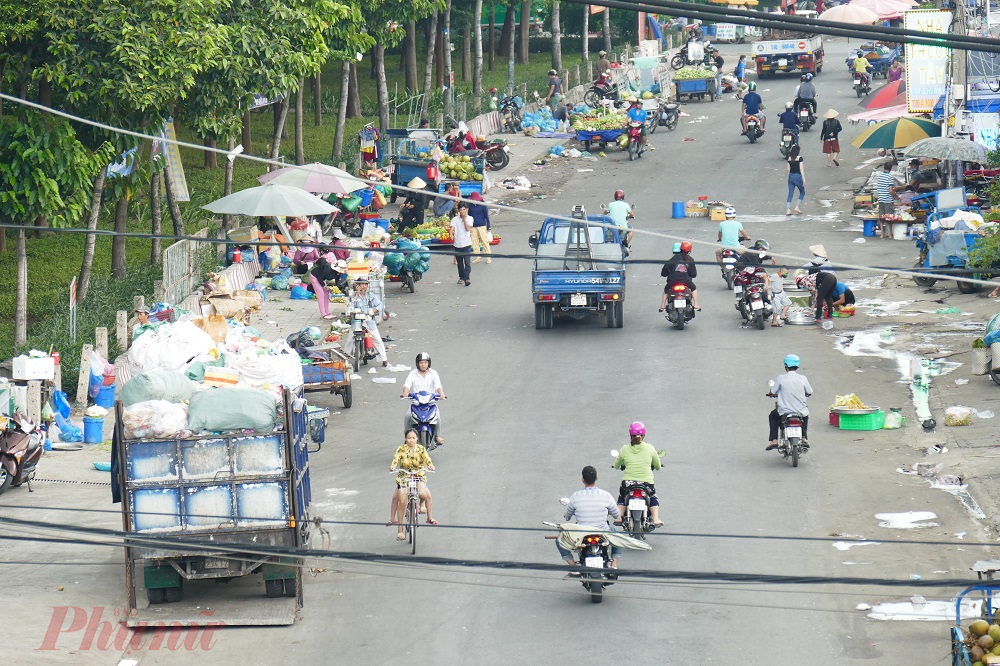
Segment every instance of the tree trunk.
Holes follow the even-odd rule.
[[[270,157],[272,161],[278,160],[280,153],[280,146],[286,124],[289,106],[289,96],[287,93],[283,98],[276,128],[275,129]],[[275,170],[276,167],[269,165],[268,170],[270,171]]]
[[[451,20],[452,0],[446,0],[443,31],[444,37],[442,46],[444,53],[444,80],[443,84],[444,92],[444,112],[447,116],[453,113],[453,100],[454,102],[452,55]]]
[[[475,29],[473,33],[473,54],[474,58],[473,69],[473,81],[474,111],[477,115],[481,109],[483,89],[482,83],[483,65],[483,44],[481,28],[483,3],[483,0],[475,0],[473,10],[473,14],[472,23]]]
[[[421,110],[420,114],[421,118],[428,118],[428,109],[429,97],[431,93],[434,64],[434,56],[436,44],[437,26],[437,12],[435,11],[431,17],[429,33],[430,37],[427,43],[427,48],[424,72],[423,93],[423,97],[421,101]]]
[[[342,65],[341,72],[341,92],[339,97],[337,121],[334,142],[331,157],[333,162],[339,161],[343,148],[348,105],[348,100],[350,84],[350,76],[351,66],[350,62],[345,61]]]
[[[185,232],[184,220],[183,220],[170,177],[170,172],[168,168],[165,164],[162,171],[164,182],[164,188],[167,196],[168,206],[173,224],[174,230],[174,235],[179,237],[184,236]]]
[[[0,230],[0,254],[6,255],[7,251],[7,238],[6,234],[7,230],[4,228]]]
[[[314,126],[317,127],[321,126],[322,122],[322,98],[321,71],[318,69],[313,78],[314,108]]]
[[[272,117],[272,136],[276,135],[279,130],[279,119],[283,102],[283,100],[271,103]]]
[[[389,99],[385,71],[385,46],[381,43],[376,43],[374,49],[376,69],[377,74],[376,79],[379,113],[379,124],[380,130],[384,132],[389,126]]]
[[[48,220],[46,216],[38,216],[34,222],[35,231],[33,233],[33,237],[37,238],[41,237],[41,230],[49,227]]]
[[[506,58],[510,56],[515,44],[515,35],[514,12],[512,7],[508,6],[505,16],[502,30],[500,47],[502,55]]]
[[[444,86],[444,53],[443,46],[445,42],[444,25],[443,17],[441,17],[437,25],[436,48],[436,53],[434,62],[435,66],[435,71],[436,89],[441,90]]]
[[[462,79],[464,83],[472,80],[472,42],[471,28],[467,23],[463,30],[462,41]]]
[[[404,70],[405,86],[408,91],[415,92],[419,90],[417,53],[416,44],[417,30],[415,21],[409,21],[406,25],[406,38],[404,42]]]
[[[16,299],[15,322],[14,343],[17,348],[26,342],[27,306],[28,278],[27,274],[28,268],[25,231],[23,225],[17,229],[16,240]]]
[[[252,136],[251,115],[248,110],[243,116],[242,127],[242,138],[241,142],[246,154],[252,154]]]
[[[582,61],[586,63],[589,61],[589,21],[590,15],[589,10],[589,6],[585,5],[583,7],[584,12],[582,30]]]
[[[213,169],[218,167],[217,159],[217,154],[212,150],[204,150],[204,167],[207,169]],[[206,148],[213,149],[216,147],[216,142],[214,138],[206,138],[203,143]]]
[[[514,75],[516,55],[516,51],[513,42],[508,50],[507,61],[507,94],[513,97],[515,84]],[[513,10],[508,8],[508,16],[513,16]],[[513,28],[513,23],[510,24]],[[513,36],[513,31],[511,33]]]
[[[151,233],[154,237],[151,240],[151,246],[150,265],[159,265],[162,261],[162,240],[155,237],[162,233],[162,214],[160,190],[160,172],[154,169],[151,176],[150,187],[151,229]],[[226,170],[228,175],[231,164],[227,158]],[[233,147],[234,140],[230,139],[230,149],[234,148]],[[227,216],[223,216],[225,227],[225,220]]]
[[[295,120],[295,165],[301,165],[305,164],[305,160],[303,130],[303,104],[305,79],[299,79],[298,89],[296,93]]]
[[[349,62],[349,90],[348,99],[347,118],[353,118],[360,117],[361,113],[360,92],[358,87],[357,74],[357,69],[356,62]]]
[[[225,167],[224,188],[223,197],[232,194],[233,185],[234,167],[235,159],[231,160],[227,158]],[[229,215],[223,215],[222,220],[222,230],[224,238],[234,216]],[[235,139],[229,139],[229,150],[232,151],[235,147]]]
[[[517,64],[528,64],[530,56],[529,46],[530,36],[530,24],[532,4],[532,0],[528,0],[521,3],[520,30],[520,40]]]
[[[82,301],[86,299],[91,275],[96,242],[96,235],[88,233],[85,240],[83,259],[78,282],[78,300]],[[95,176],[90,213],[87,223],[87,229],[92,232],[97,229],[100,217],[101,205],[105,183],[106,169],[104,165]]]
[[[604,50],[610,54],[612,50],[610,15],[610,8],[605,8],[603,15],[603,21],[602,30],[604,41]]]
[[[489,7],[488,38],[488,65],[489,71],[493,71],[496,50],[495,29],[495,11],[496,3],[491,0]]]
[[[552,3],[551,16],[552,52],[552,68],[558,72],[562,72],[562,64],[560,14],[560,2],[556,0]]]
[[[127,230],[129,199],[128,194],[124,194],[117,200],[114,222],[115,235],[112,242],[112,255],[111,262],[112,276],[117,279],[125,278],[127,270],[126,239],[123,235]]]

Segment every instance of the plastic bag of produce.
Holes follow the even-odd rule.
[[[134,404],[123,410],[123,423],[126,439],[159,439],[170,438],[187,429],[187,422],[188,406],[180,403],[174,403],[164,400],[152,400]]]
[[[398,274],[403,263],[404,258],[401,253],[390,253],[385,255],[383,262],[389,273],[396,275]]]
[[[193,432],[223,432],[239,430],[253,430],[259,432],[273,431],[277,416],[277,406],[273,396],[267,392],[249,389],[229,388],[215,388],[198,392],[192,397],[188,411],[188,428]]]
[[[423,257],[419,254],[413,253],[406,256],[404,261],[404,265],[409,271],[421,272],[420,267],[423,263]]]
[[[972,424],[974,409],[963,406],[953,406],[945,409],[945,426],[966,426]]]
[[[313,297],[313,293],[301,285],[296,285],[291,289],[290,298],[294,300],[311,300]]]
[[[271,280],[271,287],[276,290],[287,290],[289,287],[289,278],[281,274],[274,276]]]
[[[416,241],[405,239],[400,239],[397,243],[397,248],[402,251],[407,250],[424,250],[422,244]]]

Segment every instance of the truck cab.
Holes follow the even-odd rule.
[[[532,294],[535,307],[535,329],[551,329],[556,315],[579,320],[591,314],[604,315],[609,328],[622,328],[625,287],[624,261],[626,255],[618,229],[609,216],[588,216],[583,206],[574,206],[570,218],[546,218],[537,232],[530,237],[529,245],[536,250],[532,274]]]

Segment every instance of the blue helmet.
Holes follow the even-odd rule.
[[[672,252],[675,253],[679,253],[681,250],[681,244],[679,243],[674,243],[672,247]]]
[[[788,354],[784,359],[783,363],[786,368],[796,368],[800,367],[800,357],[794,354]]]

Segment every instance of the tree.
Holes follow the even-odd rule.
[[[0,217],[19,225],[16,242],[17,260],[17,285],[15,319],[15,345],[21,345],[26,341],[28,267],[24,228],[40,216],[45,216],[52,227],[66,227],[80,220],[87,208],[92,180],[96,170],[101,169],[112,153],[110,145],[93,155],[77,138],[71,126],[65,121],[55,122],[32,110],[23,107],[17,114],[0,120]]]
[[[517,59],[517,64],[527,64],[530,58],[529,43],[530,38],[531,18],[532,0],[524,0],[521,4],[520,14],[519,47]],[[513,11],[513,5],[508,9],[509,13]]]
[[[583,5],[583,24],[581,32],[582,38],[582,59],[584,63],[589,63],[589,30],[590,8],[588,5]]]
[[[444,56],[443,60],[444,68],[444,113],[447,115],[453,113],[452,105],[454,97],[452,58],[451,21],[452,0],[446,0],[444,16],[443,41]]]
[[[420,114],[422,118],[427,117],[428,111],[429,99],[432,89],[433,81],[434,56],[436,45],[438,13],[435,9],[431,16],[430,23],[430,37],[427,44],[427,48],[424,75],[423,96],[421,102],[421,110]]]
[[[611,31],[611,12],[610,8],[606,8],[603,12],[603,17],[602,30],[604,42],[604,50],[610,54],[612,50]]]
[[[562,61],[560,15],[560,2],[556,0],[552,3],[551,20],[552,46],[552,68],[558,72],[562,72]]]
[[[473,71],[473,83],[474,109],[477,114],[480,110],[481,100],[483,92],[482,76],[483,72],[483,45],[481,24],[482,20],[483,0],[474,0],[472,21],[473,31],[473,54],[474,58]]]

